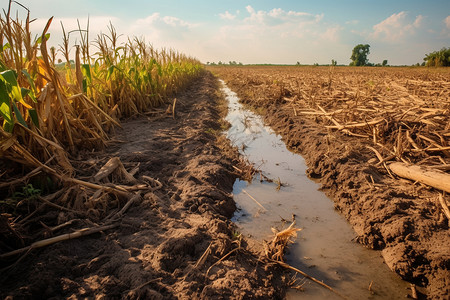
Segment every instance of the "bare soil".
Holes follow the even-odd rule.
[[[243,103],[262,113],[267,124],[280,134],[290,149],[303,155],[307,163],[309,176],[320,181],[324,192],[335,201],[335,208],[345,216],[353,227],[360,243],[370,248],[380,250],[387,265],[404,279],[419,286],[426,287],[428,299],[450,299],[450,247],[449,222],[444,215],[437,199],[437,191],[429,187],[398,178],[391,178],[383,167],[376,167],[367,161],[374,158],[374,153],[365,146],[369,144],[365,140],[347,136],[339,132],[328,130],[313,117],[297,115],[293,110],[290,102],[283,99],[284,95],[273,98],[268,94],[255,98],[255,90],[264,95],[264,90],[251,76],[247,76],[239,70],[229,70],[211,69],[220,75],[231,89],[237,93]],[[266,70],[257,70],[253,73],[261,72],[258,76],[271,77],[263,74]]]
[[[118,157],[128,171],[138,165],[140,170],[133,176],[140,178],[147,176],[156,179],[162,184],[161,188],[141,191],[142,201],[131,206],[121,219],[119,227],[87,236],[58,243],[28,252],[17,262],[18,256],[1,261],[0,297],[12,299],[31,298],[94,298],[105,299],[118,298],[135,299],[139,298],[152,299],[239,299],[250,298],[275,299],[284,297],[285,277],[278,266],[262,260],[260,256],[250,251],[245,242],[238,237],[230,219],[236,207],[231,194],[233,184],[238,175],[233,167],[243,165],[237,153],[221,135],[220,115],[217,108],[220,97],[218,93],[217,81],[209,72],[205,72],[188,90],[177,97],[174,118],[171,112],[138,116],[122,123],[123,128],[118,130],[113,142],[105,152],[81,153],[74,163],[80,177],[90,180],[111,157]],[[109,203],[103,211],[96,205],[92,211],[93,218],[77,218],[76,214],[66,211],[50,210],[39,219],[47,226],[54,226],[75,218],[73,225],[49,234],[57,235],[71,232],[80,228],[94,226],[96,221],[109,213]],[[81,185],[71,192],[72,197],[85,193],[85,189]],[[27,242],[33,242],[38,237],[26,237]],[[125,203],[117,203],[120,208]]]

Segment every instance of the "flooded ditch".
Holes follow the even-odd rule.
[[[399,299],[405,297],[409,284],[403,281],[384,264],[379,252],[367,249],[353,241],[355,234],[345,219],[334,210],[332,200],[319,190],[319,184],[308,178],[305,172],[307,168],[302,157],[289,151],[279,136],[263,123],[262,119],[251,111],[244,109],[238,101],[238,97],[222,82],[224,92],[228,101],[228,114],[226,119],[231,125],[226,134],[233,144],[238,147],[243,155],[261,171],[250,183],[238,180],[234,184],[234,198],[239,208],[232,219],[238,226],[241,233],[258,241],[270,239],[270,227],[283,229],[295,218],[297,227],[301,228],[296,242],[292,245],[286,259],[289,264],[324,282],[350,299]],[[303,285],[304,291],[289,290],[287,299],[335,299],[336,295],[313,282],[298,276],[298,283]],[[260,176],[270,178],[273,182],[262,180]]]

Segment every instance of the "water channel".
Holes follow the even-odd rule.
[[[226,120],[232,124],[226,135],[248,160],[261,170],[263,175],[275,181],[279,181],[283,184],[279,190],[276,182],[261,181],[258,174],[251,183],[237,180],[234,185],[234,198],[239,208],[232,219],[238,226],[241,233],[260,241],[270,239],[271,227],[282,229],[288,226],[295,214],[296,226],[302,229],[298,234],[296,242],[289,247],[289,252],[286,258],[289,264],[324,282],[350,299],[404,299],[407,293],[406,288],[410,285],[403,281],[385,265],[379,252],[367,249],[353,241],[355,234],[345,219],[334,210],[332,200],[319,190],[320,185],[308,178],[305,172],[307,168],[302,157],[289,151],[279,136],[266,126],[258,115],[242,107],[236,94],[229,89],[222,80],[222,89],[228,101],[228,114]],[[299,277],[299,283],[303,284],[304,291],[288,290],[287,299],[340,299],[336,295],[313,282]],[[289,221],[284,227],[283,219]]]

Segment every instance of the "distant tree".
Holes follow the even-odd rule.
[[[218,63],[218,65],[222,65],[223,64],[220,60]]]
[[[432,66],[437,67],[446,66],[450,66],[450,48],[445,48],[445,47],[440,50],[425,55],[424,61],[426,62],[426,66]]]
[[[296,65],[299,66],[301,65],[299,61],[297,61]]]
[[[331,64],[332,66],[336,66],[337,65],[337,61],[333,59],[332,58]]]
[[[359,44],[353,48],[352,54],[350,58],[353,61],[349,64],[352,66],[364,66],[369,65],[369,63],[367,57],[370,52],[369,47],[370,49],[370,45],[366,44],[365,45],[361,44]]]
[[[388,60],[383,60],[382,65],[383,66],[387,66],[388,64]]]

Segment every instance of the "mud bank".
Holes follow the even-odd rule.
[[[142,201],[132,205],[122,218],[119,227],[84,237],[62,242],[29,252],[22,260],[2,274],[0,285],[0,296],[17,298],[88,298],[167,299],[178,298],[189,299],[268,298],[273,299],[282,298],[284,294],[284,277],[278,267],[260,261],[257,255],[249,251],[245,243],[234,234],[234,227],[230,219],[236,207],[231,194],[233,184],[238,175],[233,167],[241,164],[237,153],[221,135],[220,116],[216,108],[219,99],[217,81],[210,73],[206,72],[188,90],[177,97],[175,115],[164,113],[142,115],[122,123],[123,129],[118,130],[113,144],[107,148],[106,153],[82,153],[74,164],[83,178],[92,178],[111,157],[118,157],[128,171],[138,166],[136,178],[147,176],[158,180],[163,185],[158,189],[141,191]],[[50,212],[45,221],[48,225],[55,225],[75,217],[68,212]],[[93,225],[94,221],[87,219],[77,219],[71,227],[54,234],[70,233],[77,229]],[[11,261],[2,261],[2,267],[10,265]]]
[[[323,191],[335,201],[335,208],[345,216],[352,226],[360,243],[370,248],[380,250],[387,265],[404,279],[419,286],[427,288],[427,297],[431,299],[448,299],[450,283],[450,240],[448,220],[443,215],[436,197],[436,191],[426,186],[416,185],[409,181],[398,179],[392,179],[382,167],[376,167],[367,162],[375,156],[367,147],[365,142],[339,133],[330,131],[319,125],[312,117],[297,116],[287,101],[279,98],[271,98],[270,94],[257,98],[247,83],[253,81],[241,74],[226,71],[212,70],[219,73],[221,77],[233,91],[237,93],[244,103],[263,114],[266,123],[281,135],[290,149],[301,154],[305,159],[309,168],[307,172],[309,176],[320,181]]]

